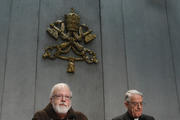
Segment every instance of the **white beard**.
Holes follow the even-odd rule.
[[[54,102],[52,105],[55,112],[62,114],[66,114],[71,107],[71,103],[69,106],[64,106],[54,105]]]

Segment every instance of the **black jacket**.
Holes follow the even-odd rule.
[[[32,119],[33,120],[61,120],[57,115],[53,108],[51,104],[49,103],[44,109],[35,113]],[[74,111],[71,107],[67,114],[67,117],[64,119],[62,120],[88,120],[86,116],[80,112]]]
[[[127,112],[123,114],[124,115],[118,116],[116,117],[111,120],[134,120],[134,118]],[[140,120],[155,120],[154,117],[148,115],[142,114],[139,119]]]

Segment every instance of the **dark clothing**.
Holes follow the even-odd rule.
[[[113,120],[134,120],[134,118],[127,112],[123,114],[124,115],[118,116],[112,119]],[[139,120],[156,120],[151,116],[142,114],[139,118]]]
[[[49,103],[44,109],[35,113],[32,119],[33,120],[63,120],[61,119],[60,119],[54,110],[51,104]],[[67,114],[66,118],[62,119],[65,120],[88,120],[86,116],[80,112],[74,111],[71,107]]]

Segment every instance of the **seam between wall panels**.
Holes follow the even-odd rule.
[[[102,27],[101,14],[101,0],[99,0],[99,14],[100,28],[100,34],[101,48],[101,62],[102,60],[101,64],[102,74],[102,78],[103,92],[103,113],[104,117],[103,115],[104,119],[105,120],[105,92],[104,94],[105,88],[104,75],[104,68],[103,55],[103,45],[102,38],[103,40],[102,33]]]
[[[38,5],[39,3],[38,14],[38,26],[37,30],[38,28],[37,33],[37,41],[36,45],[37,43],[36,50],[36,61],[35,74],[35,80],[34,93],[34,110],[33,110],[35,113],[36,109],[36,97],[37,93],[36,95],[37,91],[37,78],[38,64],[38,54],[39,42],[39,38],[40,24],[40,14],[41,4],[41,0],[39,0]]]
[[[173,52],[174,53],[173,49],[173,45],[172,41],[171,37],[172,39],[171,35],[170,26],[168,12],[167,0],[165,0],[165,7],[166,15],[168,30],[169,41],[170,47],[170,54],[172,55],[170,55],[172,62],[172,68],[173,78],[175,85],[176,92],[178,105],[179,109],[180,112],[180,97],[178,93],[177,79],[176,76],[175,63],[174,56]]]
[[[123,35],[123,39],[124,43],[123,41],[124,45],[124,54],[125,60],[124,58],[125,62],[125,66],[126,70],[125,69],[126,74],[127,88],[128,89],[129,89],[129,85],[128,72],[127,60],[126,47],[126,40],[125,27],[125,21],[124,14],[125,16],[124,11],[124,0],[121,0],[121,8],[122,22],[122,29]]]

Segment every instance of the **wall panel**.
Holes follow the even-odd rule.
[[[130,89],[138,89],[145,93],[145,102],[147,103],[144,108],[145,113],[153,114],[157,119],[171,119],[176,120],[180,117],[178,112],[179,110],[177,104],[178,104],[176,90],[176,86],[174,81],[172,60],[170,47],[167,21],[165,5],[165,1],[140,0],[142,1],[136,0],[133,1],[129,0],[124,1],[125,26],[126,46],[128,76]]]
[[[2,101],[4,86],[3,87],[4,83],[4,76],[6,64],[6,55],[8,36],[9,24],[10,14],[10,10],[11,0],[3,0],[2,2],[1,0],[0,9],[0,29],[1,27],[0,32],[0,98],[1,96],[0,103],[0,119],[1,117],[1,109],[2,103],[1,103]]]
[[[37,15],[38,11],[38,0],[33,0],[29,1],[25,0],[14,0],[11,7],[12,11],[11,20],[9,29],[7,57],[7,61],[5,78],[4,89],[1,120],[12,120],[10,119],[19,120],[26,120],[30,119],[33,113],[34,105],[33,106],[34,98],[34,86],[36,67],[36,57],[37,35],[37,23],[38,19]]]
[[[72,97],[73,104],[73,108],[82,112],[90,119],[94,120],[95,119],[104,119],[103,96],[102,72],[101,67],[101,43],[100,34],[99,3],[95,0],[85,0],[87,1],[81,0],[55,0],[51,1],[47,0],[42,0],[40,4],[40,13],[39,46],[38,59],[37,74],[37,78],[36,101],[35,105],[37,110],[43,109],[47,105],[49,101],[49,95],[51,87],[55,84],[59,82],[65,82],[69,84],[72,89],[73,93],[73,99]],[[80,15],[81,19],[81,24],[84,23],[88,25],[90,29],[92,29],[97,36],[97,38],[93,41],[87,45],[84,46],[95,51],[100,62],[96,66],[95,64],[89,65],[84,62],[75,62],[75,73],[73,74],[66,73],[68,62],[66,61],[57,59],[53,61],[46,59],[47,60],[42,60],[43,48],[57,44],[57,42],[49,36],[46,32],[47,28],[49,24],[54,22],[58,19],[63,20],[65,14],[69,13],[71,7],[75,8],[75,11]],[[62,42],[60,38],[58,43]]]
[[[179,14],[180,6],[180,2],[177,0],[169,1],[167,0],[167,14],[169,27],[170,39],[171,48],[172,52],[172,56],[174,61],[173,60],[174,64],[173,62],[174,68],[174,73],[176,81],[175,80],[177,88],[177,93],[179,102],[178,107],[179,105],[179,113],[180,111],[180,74],[179,76],[180,70],[180,47],[179,49],[180,41],[179,42],[180,37],[179,33],[180,27],[180,12]]]
[[[124,103],[123,105],[124,95],[125,91],[128,89],[127,78],[126,65],[125,40],[124,31],[123,10],[123,1],[121,0],[112,0],[111,2],[108,0],[101,0],[101,18],[102,24],[101,22],[102,28],[102,42],[103,48],[102,46],[103,52],[103,63],[104,89],[105,109],[105,119],[108,120],[112,119],[113,117],[117,116],[121,113],[125,112]]]

